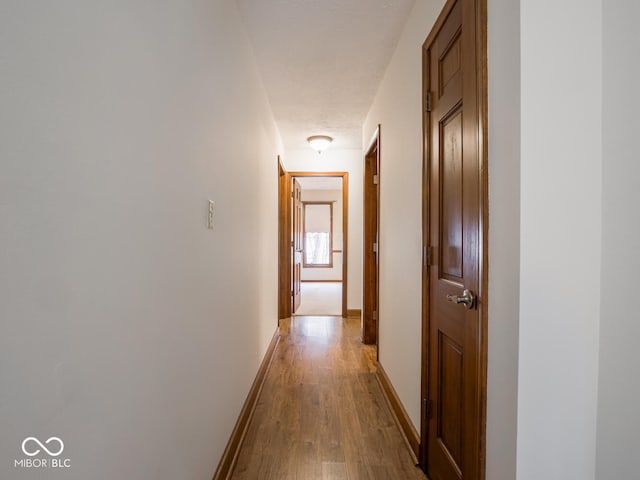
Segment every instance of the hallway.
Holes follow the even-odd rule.
[[[449,451],[477,469],[479,474],[439,476],[469,480],[605,480],[638,478],[640,441],[639,313],[634,300],[640,281],[640,166],[637,139],[640,135],[640,1],[434,0],[171,0],[162,2],[73,0],[59,2],[7,0],[0,3],[0,425],[0,479],[127,480],[203,480],[218,472],[226,480],[236,458],[235,479],[422,478],[402,435],[430,466],[428,446],[453,445]],[[331,202],[330,213],[346,210],[341,231],[312,228],[323,246],[315,275],[299,275],[299,280],[342,280],[341,313],[375,320],[379,355],[359,342],[358,322],[306,311],[278,330],[278,319],[287,318],[300,290],[278,252],[291,249],[291,231],[278,228],[287,198],[283,171],[296,177],[342,178],[342,197],[318,198],[338,188],[311,188],[319,197],[298,199],[304,220],[304,202]],[[454,317],[473,334],[448,341],[436,318]],[[31,468],[51,460],[51,451],[39,448],[55,437],[64,448],[55,457],[72,468]],[[461,13],[465,29],[447,27],[452,41],[430,43]],[[402,420],[397,427],[379,385],[380,378]],[[375,191],[379,203],[375,223],[363,200]],[[457,88],[482,98],[458,101],[443,90]],[[376,272],[377,289],[365,288],[365,268]],[[462,171],[473,163],[483,175],[477,182]],[[324,151],[309,141],[319,136],[332,139]],[[304,242],[292,258],[305,269]],[[366,157],[376,143],[376,173]],[[482,355],[466,354],[467,346],[483,348]],[[431,427],[445,418],[452,430]],[[465,139],[480,140],[472,149],[464,147]],[[378,226],[375,241],[365,224]],[[471,443],[478,453],[458,453]],[[470,364],[479,375],[464,374]]]
[[[279,343],[237,462],[232,478],[237,480],[270,479],[342,479],[363,480],[368,479],[405,480],[426,478],[415,464],[388,407],[375,374],[375,349],[359,342],[359,320],[334,317],[308,317],[298,316],[281,322]]]

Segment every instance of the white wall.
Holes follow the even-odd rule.
[[[419,429],[420,410],[421,316],[421,226],[422,178],[421,47],[444,3],[440,0],[433,2],[419,1],[415,4],[367,117],[363,129],[363,144],[368,144],[378,124],[381,124],[380,167],[380,233],[379,326],[379,350],[380,360],[415,426]]]
[[[363,193],[362,189],[363,167],[362,149],[328,149],[319,155],[310,148],[299,150],[288,150],[283,159],[283,165],[288,172],[348,172],[348,234],[347,259],[348,263],[347,280],[347,309],[361,309],[362,301],[362,239],[363,219],[362,215]]]
[[[62,0],[57,2],[6,0],[0,3],[0,338],[0,478],[115,479],[194,479],[211,478],[277,322],[277,156],[280,140],[233,0],[113,1]],[[24,437],[62,437],[73,468],[66,471],[28,471],[12,467]],[[206,230],[207,199],[216,200],[215,230]]]
[[[343,227],[342,214],[342,190],[316,190],[302,189],[302,201],[313,201],[332,202],[333,216],[333,229],[332,250],[342,250]],[[320,267],[322,268],[302,268],[301,278],[306,281],[319,280],[331,280],[342,281],[342,263],[343,255],[341,251],[340,253],[331,253],[333,260],[333,266],[330,268]]]
[[[638,373],[638,340],[640,336],[640,316],[635,302],[640,268],[640,253],[639,249],[640,227],[638,208],[640,204],[640,190],[638,184],[640,173],[637,150],[637,140],[640,124],[637,113],[640,109],[640,95],[637,88],[640,83],[640,70],[637,58],[640,40],[637,34],[637,23],[640,18],[640,4],[634,0],[624,0],[615,2],[603,2],[603,155],[602,228],[603,232],[600,341],[596,470],[596,479],[636,478],[640,469],[640,446],[638,404],[640,396],[640,377]]]
[[[489,249],[488,373],[487,386],[487,439],[486,478],[490,480],[513,480],[516,476],[517,395],[520,237],[520,33],[519,2],[511,0],[488,0],[488,105],[489,127],[488,135],[489,217],[488,245]]]
[[[517,472],[519,480],[540,479],[594,479],[598,356],[601,229],[601,108],[602,93],[601,55],[602,27],[601,0],[574,0],[560,3],[550,0],[521,0],[521,218],[518,428]]]

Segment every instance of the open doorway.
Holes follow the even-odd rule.
[[[279,318],[285,318],[296,315],[318,315],[347,316],[347,296],[348,172],[288,172],[280,165],[280,253]]]
[[[300,301],[292,314],[296,315],[325,315],[342,316],[342,292],[344,281],[342,274],[343,240],[342,177],[303,177],[294,176],[293,180],[300,188],[302,208],[300,227],[302,254],[302,264],[300,268]]]

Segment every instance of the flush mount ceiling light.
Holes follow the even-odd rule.
[[[307,138],[309,145],[316,151],[320,154],[327,148],[328,148],[333,140],[332,137],[324,135],[315,135]]]

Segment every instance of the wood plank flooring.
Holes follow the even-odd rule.
[[[389,409],[375,375],[375,347],[363,345],[359,339],[359,320],[336,317],[299,317],[281,321],[280,334],[281,338],[231,478],[237,480],[344,480],[409,480],[426,478],[414,463]]]

